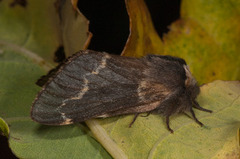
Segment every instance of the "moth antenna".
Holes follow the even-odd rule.
[[[193,107],[202,111],[208,112],[211,113],[214,111],[210,110],[209,110],[202,107],[197,103],[199,102],[193,101],[194,106]]]
[[[150,115],[151,113],[151,111],[149,111],[149,113],[148,111],[146,115],[141,115],[141,117],[146,117]]]
[[[190,111],[193,117],[193,118],[196,122],[197,123],[202,127],[204,124],[199,121],[196,117],[194,112],[192,108],[191,107]]]
[[[136,113],[131,123],[129,125],[129,129],[131,127],[137,118],[139,114],[140,113]]]
[[[166,119],[166,124],[168,129],[171,133],[175,133],[174,132],[170,127],[169,122],[169,117],[171,116],[167,116]]]

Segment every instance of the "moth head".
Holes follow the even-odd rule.
[[[183,65],[184,69],[185,69],[186,75],[185,85],[187,92],[189,96],[192,100],[195,100],[199,93],[200,93],[200,89],[196,80],[192,75],[190,71],[188,66],[187,65]]]

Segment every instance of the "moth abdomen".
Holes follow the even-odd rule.
[[[70,57],[54,71],[52,72],[50,77],[41,90],[34,101],[32,107],[31,116],[33,120],[43,124],[52,125],[64,125],[79,122],[98,117],[107,117],[126,114],[137,114],[147,112],[156,112],[165,116],[168,129],[173,132],[169,125],[169,117],[174,114],[189,111],[191,112],[195,121],[199,123],[192,109],[193,106],[204,111],[210,111],[203,108],[196,102],[196,98],[199,93],[199,88],[195,79],[192,75],[183,59],[170,56],[151,55],[141,58],[123,57],[89,50],[85,50],[77,53]]]

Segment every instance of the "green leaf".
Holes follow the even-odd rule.
[[[46,74],[46,70],[52,69],[53,61],[53,56],[58,47],[62,45],[60,41],[72,34],[66,29],[64,33],[60,33],[61,28],[59,16],[57,14],[54,1],[27,1],[26,7],[19,4],[12,6],[10,1],[0,1],[0,21],[1,25],[0,32],[0,70],[1,74],[0,79],[0,132],[4,135],[9,137],[9,144],[11,149],[16,156],[22,158],[66,158],[70,156],[73,158],[112,158],[97,141],[88,134],[89,130],[82,126],[75,125],[59,127],[43,126],[32,121],[30,117],[31,105],[40,88],[34,84],[42,75]],[[81,37],[81,42],[75,39],[78,44],[81,48],[87,44],[87,32],[81,29],[81,25],[87,28],[87,23],[84,23],[85,19],[81,19],[83,23],[79,26],[79,22],[67,21],[71,23],[70,30],[77,25],[86,37]],[[64,43],[63,45],[67,45],[70,49],[77,48]],[[69,13],[68,10],[74,9],[69,7],[69,9],[64,9],[65,12]],[[75,36],[79,35],[76,31]],[[69,14],[64,16],[67,18]],[[66,0],[66,3],[71,2]]]
[[[27,1],[25,7],[17,3],[16,5],[12,6],[12,1],[0,1],[0,44],[11,47],[18,46],[28,50],[37,54],[41,57],[47,62],[56,65],[53,61],[55,52],[60,46],[64,46],[66,49],[67,56],[68,55],[72,54],[81,49],[85,49],[90,41],[91,35],[88,31],[88,22],[86,18],[77,10],[70,6],[70,1],[66,1],[65,3],[59,3],[65,1],[60,1],[50,0],[46,1],[37,0],[33,1]]]
[[[34,83],[44,72],[39,65],[37,65],[27,58],[16,53],[6,50],[4,50],[0,57],[1,60],[0,65],[1,78],[0,76],[0,90],[1,94],[0,99],[0,104],[1,116],[8,123],[10,130],[9,143],[12,150],[19,158],[53,158],[57,156],[59,158],[65,158],[70,155],[74,158],[79,158],[79,156],[84,158],[88,157],[93,158],[111,158],[103,148],[91,137],[85,133],[84,129],[80,129],[80,127],[75,125],[69,126],[57,127],[43,126],[33,122],[30,118],[30,112],[31,104],[35,96],[40,89]],[[7,137],[8,133],[6,125],[1,123],[0,127],[2,131]]]
[[[9,136],[9,128],[6,122],[1,118],[0,119],[0,132],[1,134],[0,135],[3,135],[7,137]]]
[[[87,134],[78,126],[73,125],[67,126],[56,126],[56,127],[37,124],[30,120],[24,120],[26,121],[21,120],[10,122],[11,126],[11,130],[9,143],[11,148],[16,155],[21,158],[69,158],[71,155],[71,158],[93,158],[97,159],[104,158],[110,159],[111,158],[107,152],[103,148],[99,143]]]
[[[92,35],[88,30],[88,21],[80,12],[77,7],[78,6],[74,6],[69,2],[71,1],[65,1],[64,4],[60,4],[62,5],[60,12],[62,23],[62,33],[63,43],[65,51],[67,57],[75,53],[80,50],[85,49],[86,49],[89,43],[92,36]]]
[[[175,134],[171,134],[167,129],[164,121],[160,115],[151,115],[147,117],[138,117],[132,128],[128,128],[129,122],[130,124],[134,116],[123,116],[119,118],[110,118],[102,120],[100,122],[109,134],[119,146],[126,153],[129,158],[139,159],[144,158],[182,158],[186,159],[199,158],[210,158],[215,157],[218,153],[226,156],[229,154],[234,153],[236,156],[240,154],[238,143],[240,142],[236,140],[238,130],[240,126],[240,108],[239,110],[240,102],[240,81],[232,82],[216,81],[201,87],[201,93],[198,98],[198,102],[202,107],[213,110],[213,113],[209,113],[195,110],[197,118],[204,123],[205,127],[200,127],[194,120],[185,115],[178,115],[170,117],[170,124]],[[230,145],[232,149],[228,149]]]

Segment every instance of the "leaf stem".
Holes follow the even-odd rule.
[[[127,159],[128,157],[126,155],[118,146],[109,136],[102,126],[96,121],[98,120],[93,119],[85,121],[88,126],[91,130],[94,136],[112,156],[113,158],[118,159]]]
[[[2,45],[6,46],[6,47],[18,52],[20,52],[27,57],[31,59],[31,60],[39,65],[41,65],[44,70],[48,71],[54,67],[50,64],[46,62],[45,61],[44,59],[37,55],[37,53],[35,53],[23,47],[7,42],[0,40],[0,45]]]

